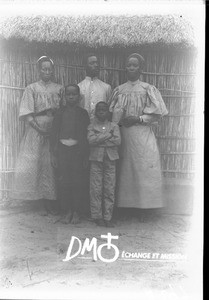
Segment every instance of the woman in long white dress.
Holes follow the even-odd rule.
[[[117,202],[117,207],[138,208],[142,209],[159,208],[163,206],[162,187],[162,181],[160,159],[159,153],[155,136],[151,127],[152,123],[157,121],[163,116],[168,113],[165,105],[160,93],[157,88],[149,84],[139,80],[140,75],[144,63],[144,59],[140,54],[134,53],[127,58],[126,67],[128,81],[115,89],[110,100],[110,110],[112,113],[112,121],[121,124],[121,135],[122,141],[120,166],[118,183]]]
[[[20,104],[19,117],[25,120],[26,124],[26,130],[21,142],[19,154],[16,165],[14,189],[10,196],[14,199],[29,200],[37,200],[42,199],[45,208],[42,214],[46,214],[45,209],[49,209],[49,200],[56,200],[56,196],[54,176],[54,171],[50,162],[49,141],[49,133],[51,128],[54,112],[59,106],[62,97],[63,87],[56,83],[52,82],[54,67],[53,61],[48,56],[43,56],[37,61],[40,75],[40,80],[27,86],[25,90]]]

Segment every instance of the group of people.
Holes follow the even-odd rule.
[[[20,106],[19,116],[25,120],[26,128],[21,144],[16,167],[14,188],[11,197],[15,199],[30,200],[42,200],[44,210],[43,214],[59,212],[61,216],[60,221],[66,224],[79,222],[79,209],[86,198],[90,197],[90,211],[92,220],[99,226],[113,227],[112,218],[114,206],[125,208],[138,208],[144,210],[163,207],[161,168],[159,153],[155,137],[151,125],[156,122],[168,112],[159,91],[153,86],[140,80],[140,75],[144,66],[144,58],[135,52],[127,58],[126,63],[127,82],[117,87],[112,92],[111,86],[98,78],[100,69],[98,57],[94,54],[89,54],[85,59],[86,78],[78,84],[69,84],[65,87],[53,82],[54,62],[47,56],[40,57],[37,62],[40,76],[40,80],[27,86],[24,92]],[[88,174],[87,179],[83,174]],[[84,171],[89,169],[89,173]]]

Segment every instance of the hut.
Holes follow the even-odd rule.
[[[141,53],[144,57],[146,62],[142,80],[155,85],[161,92],[169,112],[155,129],[161,156],[162,169],[165,180],[165,191],[169,205],[169,211],[182,213],[191,212],[192,190],[192,181],[195,173],[194,166],[195,139],[194,134],[194,104],[195,96],[194,85],[196,52],[191,24],[179,16],[170,15],[130,16],[41,16],[14,16],[1,21],[0,26],[0,108],[1,114],[0,141],[2,145],[0,156],[0,184],[1,196],[5,198],[12,187],[15,162],[17,157],[20,140],[24,131],[24,124],[18,120],[18,109],[24,88],[29,84],[37,80],[36,59],[42,55],[49,55],[55,61],[55,77],[57,82],[63,84],[71,82],[80,82],[84,77],[83,57],[86,52],[96,51],[100,59],[101,65],[100,78],[114,87],[126,81],[124,66],[125,57],[133,51]]]

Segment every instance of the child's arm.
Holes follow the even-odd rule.
[[[52,127],[50,131],[49,141],[50,145],[50,157],[51,163],[54,168],[57,168],[57,154],[58,146],[59,132],[61,117],[59,110],[55,115],[52,123]]]
[[[88,129],[88,133],[87,137],[90,145],[97,145],[103,143],[108,139],[111,138],[112,134],[110,133],[106,133],[98,132],[94,130],[92,125],[89,125]]]
[[[80,132],[78,140],[78,143],[80,147],[80,152],[84,160],[88,160],[89,156],[89,144],[87,138],[87,129],[89,125],[90,122],[88,114],[86,110],[83,110],[82,119],[82,126],[80,128]]]
[[[105,146],[108,147],[119,146],[121,143],[121,138],[119,126],[116,124],[114,124],[114,126],[111,130],[111,137],[105,142]]]
[[[52,125],[50,132],[49,140],[50,146],[50,153],[55,154],[56,154],[57,150],[59,136],[59,132],[61,119],[61,112],[59,111],[57,111],[55,115],[53,120]]]

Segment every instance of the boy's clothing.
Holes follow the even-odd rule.
[[[90,155],[89,160],[91,161],[90,174],[90,201],[91,215],[93,219],[102,219],[102,218],[106,221],[110,221],[112,217],[113,209],[114,205],[115,183],[116,164],[116,160],[119,158],[117,149],[120,144],[121,140],[119,128],[117,124],[108,121],[102,122],[99,121],[95,118],[93,122],[89,125],[88,130],[88,140],[90,144]],[[102,197],[103,199],[103,215],[102,212]]]
[[[82,181],[82,169],[84,160],[88,158],[89,152],[89,148],[87,138],[87,129],[89,122],[89,118],[87,112],[83,109],[77,106],[73,107],[67,107],[67,106],[59,109],[56,113],[53,121],[51,134],[50,137],[50,150],[57,158],[58,165],[57,172],[57,184],[58,196],[60,203],[61,209],[65,212],[70,209],[73,211],[77,211],[80,203],[83,179]],[[76,145],[68,146],[61,141],[66,141],[70,139],[77,141]]]
[[[121,140],[119,128],[117,124],[107,121],[103,122],[100,122],[95,118],[88,128],[88,140],[90,144],[90,158],[88,158],[92,161],[103,161],[104,156],[106,153],[110,160],[114,160],[119,159],[118,150],[118,145],[120,145]],[[107,139],[111,132],[113,132],[113,136],[109,139]]]
[[[79,106],[83,108],[87,111],[89,116],[92,121],[94,117],[95,108],[95,105],[100,101],[108,102],[112,93],[111,86],[98,78],[97,77],[93,78],[87,76],[77,85],[80,87],[81,99]],[[90,171],[88,167],[85,171],[84,176],[85,185],[83,193],[85,194],[86,203],[89,203],[88,208],[86,205],[86,210],[89,214],[90,201],[89,196],[89,183]]]
[[[62,118],[60,126],[60,139],[76,138],[75,137],[75,129],[76,121],[75,123],[76,112],[76,108],[74,107],[66,107],[62,115]]]
[[[50,137],[50,151],[55,154],[57,152],[58,148],[59,141],[62,139],[67,139],[71,138],[77,141],[78,151],[82,158],[88,158],[89,152],[89,147],[87,139],[87,128],[89,124],[89,120],[88,113],[83,109],[78,106],[72,107],[63,106],[57,110],[56,114],[55,114],[52,126]],[[71,116],[74,121],[71,123]]]
[[[81,204],[82,179],[82,170],[83,164],[82,166],[83,160],[79,154],[77,145],[69,147],[60,143],[58,145],[57,161],[58,160],[57,180],[58,192],[59,200],[62,211],[65,212],[69,210],[74,211],[78,211],[78,209]]]
[[[103,161],[91,161],[90,174],[90,196],[91,202],[90,200],[91,217],[94,219],[103,219],[106,221],[111,221],[113,211],[115,194],[115,186],[116,160],[110,160],[106,155]],[[103,214],[102,211],[102,196],[103,198]]]

